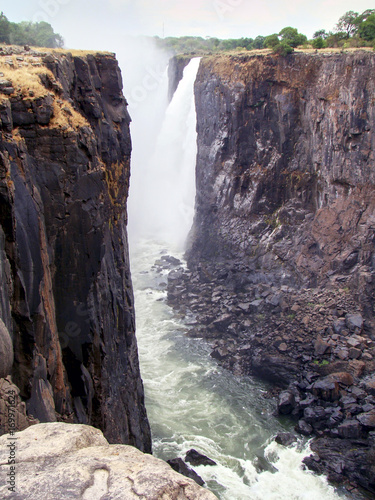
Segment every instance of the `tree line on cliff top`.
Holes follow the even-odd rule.
[[[0,43],[19,45],[27,45],[39,47],[55,48],[62,47],[64,43],[63,39],[60,34],[55,33],[51,25],[44,21],[35,23],[29,22],[14,23],[9,21],[2,11],[0,14]]]
[[[327,32],[323,29],[315,32],[312,39],[308,40],[304,34],[299,33],[297,29],[292,27],[285,27],[279,33],[275,33],[268,36],[257,36],[256,38],[222,39],[207,37],[206,38],[189,36],[160,38],[154,37],[155,41],[160,48],[169,50],[176,54],[218,52],[232,50],[250,50],[268,48],[279,54],[284,55],[292,52],[297,46],[311,46],[316,49],[327,48],[372,47],[375,49],[375,9],[367,9],[362,14],[352,11],[346,12],[338,21],[333,31]],[[64,43],[63,38],[55,32],[50,24],[46,22],[35,23],[26,21],[19,23],[10,22],[2,11],[0,17],[0,43],[54,48],[63,47]]]
[[[329,48],[373,47],[375,50],[375,9],[369,9],[360,14],[353,11],[348,11],[341,17],[333,30],[328,32],[322,29],[315,32],[312,39],[308,40],[304,34],[299,33],[297,29],[292,27],[285,27],[280,32],[266,36],[258,36],[254,38],[225,39],[194,37],[190,36],[180,37],[154,38],[159,47],[170,50],[176,54],[191,52],[218,52],[232,50],[250,50],[268,48],[279,54],[284,55],[292,52],[297,46],[311,46],[316,49]]]

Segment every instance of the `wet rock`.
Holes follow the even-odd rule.
[[[303,419],[300,419],[295,427],[296,432],[297,432],[305,436],[310,436],[313,432],[313,427]]]
[[[360,422],[356,420],[352,420],[348,419],[350,420],[346,420],[338,426],[338,430],[339,436],[345,439],[356,439],[361,437],[361,432],[362,434]]]
[[[278,413],[284,415],[286,415],[291,414],[295,406],[295,398],[294,394],[289,391],[284,391],[280,393],[278,400]]]
[[[184,475],[184,476],[194,480],[198,485],[202,486],[206,483],[204,481],[194,470],[187,466],[185,462],[180,458],[177,458],[173,459],[167,460],[167,462],[172,468],[174,470],[180,474]]]
[[[11,95],[2,95],[0,110],[1,127],[0,154],[0,278],[0,315],[9,329],[12,324],[14,359],[12,370],[13,380],[30,412],[44,420],[82,420],[102,426],[109,441],[129,443],[151,452],[151,438],[145,407],[135,337],[134,303],[128,257],[126,200],[129,186],[131,145],[129,123],[118,64],[113,54],[48,54],[43,62],[44,54],[34,53],[39,67],[40,88],[27,90],[27,76],[22,91],[15,85]],[[44,359],[46,366],[43,376],[39,376],[38,356]],[[17,63],[11,52],[16,49],[8,47],[15,71]],[[6,319],[6,310],[11,311],[11,322]],[[31,65],[24,67],[22,73],[26,74]],[[2,90],[9,88],[3,81]],[[3,233],[6,244],[1,243]]]
[[[292,433],[288,432],[283,432],[278,434],[275,438],[275,441],[279,444],[284,445],[282,446],[288,447],[295,443],[297,440],[296,436]]]
[[[185,457],[185,461],[190,463],[194,466],[205,465],[214,466],[212,465],[217,465],[216,462],[194,449],[190,449],[186,454]]]
[[[332,401],[330,402],[337,401],[340,397],[340,390],[338,382],[328,378],[321,379],[315,382],[312,386],[312,391],[313,395],[325,401]]]

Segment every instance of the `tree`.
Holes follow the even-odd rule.
[[[300,45],[302,45],[307,41],[307,37],[305,35],[298,33],[298,29],[291,27],[285,27],[280,31],[279,36],[280,36],[282,41],[286,42],[289,46],[294,48]]]
[[[375,14],[372,14],[363,22],[359,25],[359,36],[363,39],[367,41],[371,41],[375,40]]]
[[[326,31],[327,30],[322,29],[317,31],[313,34],[313,39],[315,39],[322,38],[323,40],[327,39],[329,35]]]
[[[273,49],[275,47],[281,43],[277,34],[273,34],[268,36],[267,36],[264,41],[264,47]]]
[[[0,18],[0,43],[10,43],[10,23],[4,14],[1,11]]]
[[[273,47],[273,52],[278,55],[283,56],[285,56],[289,54],[294,52],[294,50],[286,41],[282,40],[279,44]]]
[[[253,44],[253,48],[256,49],[263,49],[264,46],[265,38],[264,36],[258,36],[254,39]]]
[[[355,34],[356,34],[358,28],[357,27],[357,19],[359,15],[359,14],[353,11],[348,11],[342,16],[340,18],[336,26],[336,30],[339,32],[345,32],[346,34],[346,38],[349,38]]]
[[[321,37],[314,38],[312,41],[312,45],[315,49],[319,49],[324,48],[327,46],[326,41],[320,36]]]
[[[347,40],[347,36],[346,32],[331,33],[330,31],[326,40],[327,47],[331,47],[333,48],[338,47],[344,44],[344,41]]]

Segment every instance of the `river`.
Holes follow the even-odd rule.
[[[186,452],[193,448],[213,459],[218,465],[195,467],[196,472],[205,480],[206,486],[222,500],[304,500],[337,499],[341,497],[325,480],[302,468],[302,459],[309,453],[308,444],[303,440],[294,448],[281,447],[273,439],[276,433],[292,429],[292,422],[275,417],[275,401],[266,397],[267,385],[248,377],[239,378],[219,366],[210,356],[210,349],[204,340],[190,338],[186,334],[191,326],[185,324],[166,303],[166,271],[162,272],[153,264],[167,253],[183,260],[183,242],[192,223],[195,191],[194,178],[196,143],[193,86],[199,60],[193,60],[188,66],[172,101],[166,110],[163,123],[155,124],[159,131],[153,151],[148,155],[147,165],[138,163],[137,148],[142,148],[142,125],[133,124],[134,136],[133,171],[138,169],[133,178],[135,196],[130,195],[130,221],[137,220],[137,227],[130,226],[130,253],[135,300],[136,328],[142,376],[145,388],[147,410],[152,430],[154,455],[165,460],[178,457],[184,458]]]

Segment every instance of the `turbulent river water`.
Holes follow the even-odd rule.
[[[146,405],[152,430],[154,455],[165,460],[184,456],[189,449],[194,448],[217,462],[217,466],[200,466],[194,468],[206,483],[206,487],[223,500],[286,500],[304,500],[337,499],[340,495],[322,478],[302,469],[301,461],[308,453],[308,442],[301,443],[296,448],[285,448],[275,443],[272,438],[277,432],[291,429],[291,422],[274,417],[275,403],[266,397],[267,385],[250,378],[238,378],[218,365],[210,356],[210,350],[204,340],[189,338],[186,333],[190,327],[166,303],[166,271],[162,272],[153,264],[165,253],[182,259],[182,237],[186,235],[192,222],[194,199],[194,176],[196,144],[193,85],[199,61],[193,60],[185,70],[184,76],[167,111],[147,167],[142,174],[134,177],[136,196],[131,199],[131,212],[140,212],[141,206],[148,207],[145,218],[138,218],[137,236],[130,231],[132,275],[135,299],[137,336],[142,376],[145,387]],[[137,167],[137,155],[133,156],[133,172]],[[142,185],[136,180],[142,178]]]

